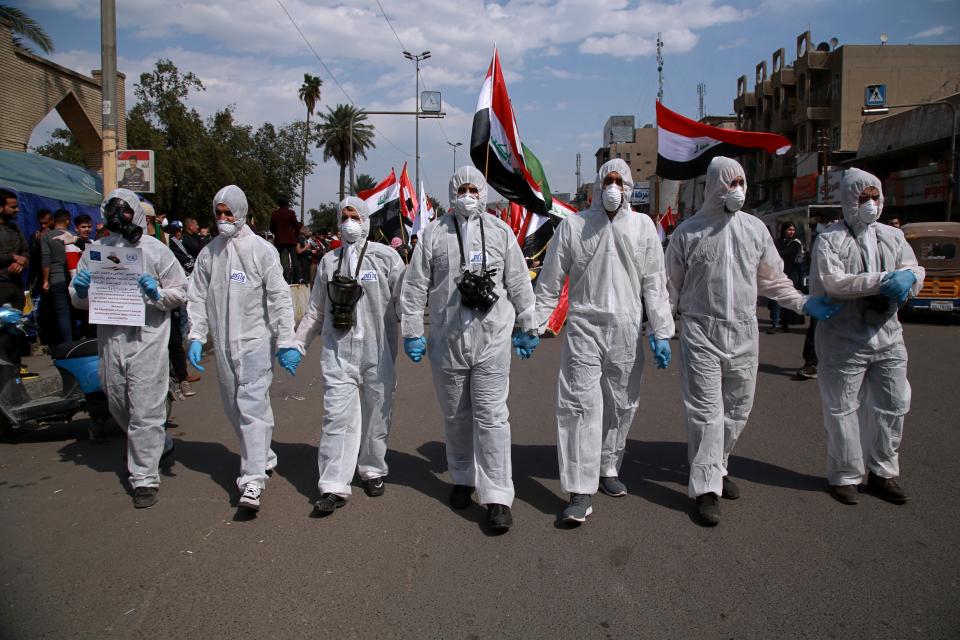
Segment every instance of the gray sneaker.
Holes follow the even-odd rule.
[[[592,497],[587,494],[572,494],[568,505],[564,510],[562,516],[563,521],[568,522],[583,523],[588,516],[592,514]]]
[[[188,397],[193,397],[196,393],[192,388],[191,383],[185,380],[180,383],[180,390],[183,396]]]
[[[622,497],[627,495],[627,487],[615,476],[611,477],[601,477],[599,481],[599,487],[602,492],[612,497]]]

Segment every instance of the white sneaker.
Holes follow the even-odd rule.
[[[263,490],[258,486],[251,482],[246,485],[238,503],[238,507],[255,512],[260,510],[260,496]]]

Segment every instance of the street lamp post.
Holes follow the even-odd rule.
[[[456,157],[457,147],[462,146],[463,143],[459,142],[454,143],[447,141],[447,144],[451,146],[453,150],[453,172],[455,173],[457,169]]]
[[[421,108],[420,103],[419,80],[419,70],[420,62],[431,57],[430,51],[424,51],[418,55],[414,55],[407,51],[403,51],[404,57],[415,62],[416,70],[415,119],[415,176],[416,184],[419,184],[419,164],[420,160],[419,149],[419,123]]]
[[[888,105],[872,108],[866,107],[861,110],[862,116],[886,114],[889,109],[914,108],[942,105],[951,108],[951,130],[950,149],[948,167],[946,214],[946,221],[951,222],[956,166],[957,113],[956,105],[946,100],[939,100],[926,103]]]

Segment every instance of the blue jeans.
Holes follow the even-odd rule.
[[[73,328],[71,307],[67,282],[50,283],[49,291],[57,321],[57,325],[60,336],[59,343],[69,342],[73,340]]]

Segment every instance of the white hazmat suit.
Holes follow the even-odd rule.
[[[285,281],[277,251],[272,244],[255,234],[245,222],[248,206],[245,195],[239,187],[232,185],[220,189],[213,201],[214,213],[217,204],[224,203],[230,208],[239,229],[231,238],[220,234],[204,247],[198,256],[190,281],[187,309],[190,323],[189,340],[205,343],[209,331],[212,338],[221,395],[226,415],[236,431],[241,444],[241,471],[237,484],[241,489],[251,482],[262,489],[266,483],[266,472],[276,466],[277,458],[271,447],[274,420],[269,394],[272,377],[272,357],[278,347],[294,347],[294,312],[289,287]]]
[[[473,167],[460,167],[449,182],[450,202],[456,203],[459,186],[470,183],[479,188],[479,206],[465,218],[458,214],[443,215],[426,227],[422,233],[405,276],[401,298],[401,330],[404,338],[416,338],[424,335],[423,310],[429,301],[431,329],[426,344],[437,396],[444,418],[448,465],[454,484],[476,487],[481,504],[512,505],[513,495],[508,404],[511,336],[515,323],[525,332],[535,331],[533,288],[522,252],[510,227],[497,218],[486,214],[487,186],[483,175]],[[467,268],[479,272],[482,258],[480,220],[484,227],[487,269],[496,269],[494,291],[500,298],[487,313],[464,307],[457,284],[463,273],[456,224],[460,229]]]
[[[759,345],[756,303],[758,294],[775,300],[783,307],[802,314],[807,297],[797,290],[783,271],[783,264],[769,231],[758,218],[741,210],[729,214],[723,202],[729,186],[737,178],[744,178],[744,194],[746,189],[745,173],[740,164],[730,158],[715,157],[708,166],[702,207],[694,216],[684,221],[672,235],[666,253],[666,269],[671,303],[680,314],[680,370],[690,469],[688,492],[692,498],[709,493],[721,495],[730,453],[747,421],[753,405],[757,370]]]
[[[820,363],[818,381],[822,398],[824,425],[827,433],[828,481],[834,486],[858,485],[867,469],[883,479],[899,477],[898,450],[902,435],[904,417],[910,406],[911,391],[907,376],[907,353],[894,302],[884,321],[872,323],[866,313],[866,296],[879,295],[883,277],[894,271],[911,270],[916,278],[909,294],[916,295],[922,287],[925,273],[901,230],[875,222],[866,225],[857,218],[858,198],[866,187],[882,188],[876,176],[857,169],[849,169],[844,173],[840,193],[844,221],[832,225],[819,236],[812,256],[811,295],[825,294],[842,303],[842,309],[831,322],[817,324],[816,348]]]
[[[169,353],[170,311],[182,305],[186,297],[187,279],[173,253],[159,240],[144,233],[137,244],[132,244],[120,234],[114,233],[87,247],[79,262],[78,271],[91,271],[91,258],[108,257],[111,248],[137,247],[142,251],[143,273],[151,276],[158,282],[160,297],[155,301],[144,295],[145,325],[137,327],[99,324],[97,328],[100,374],[112,417],[127,434],[128,453],[127,458],[131,486],[135,489],[142,487],[159,488],[159,460],[164,450],[166,414],[166,398],[169,387]],[[136,194],[126,189],[115,189],[104,201],[104,205],[115,197],[124,200],[134,211],[133,223],[146,230],[145,213]],[[89,297],[79,297],[72,283],[70,289],[72,303],[79,309],[89,309]]]
[[[558,452],[562,490],[578,494],[596,494],[600,477],[618,476],[631,423],[638,406],[646,345],[642,329],[643,312],[646,308],[651,334],[658,339],[670,339],[675,329],[666,286],[663,251],[655,227],[649,216],[631,211],[628,199],[634,185],[628,164],[617,158],[604,164],[598,172],[590,209],[566,218],[557,228],[537,283],[536,318],[542,332],[559,299],[565,280],[569,275],[569,314],[562,347],[557,396]],[[624,194],[614,219],[610,219],[602,203],[603,180],[611,171],[621,174]]]
[[[362,239],[325,254],[318,268],[308,308],[297,329],[296,338],[298,348],[302,354],[318,334],[322,344],[320,356],[324,386],[324,411],[322,435],[318,451],[320,494],[331,493],[344,497],[351,495],[350,484],[356,469],[363,480],[385,477],[389,471],[385,459],[392,414],[393,396],[396,386],[395,360],[398,348],[397,326],[399,318],[396,310],[405,266],[396,250],[376,242],[365,242],[369,229],[369,210],[364,200],[349,196],[338,205],[338,216],[346,206],[353,207],[361,217],[363,228]],[[339,329],[333,326],[327,287],[341,262],[340,273],[344,276],[355,277],[363,289],[363,295],[355,305],[353,326],[349,329]]]

